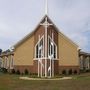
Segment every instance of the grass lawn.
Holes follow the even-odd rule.
[[[90,90],[90,73],[86,73],[88,74],[76,75],[78,76],[73,76],[73,79],[71,80],[59,80],[61,81],[57,80],[51,81],[53,80],[49,81],[50,80],[44,81],[35,81],[31,80],[31,81],[24,80],[20,80],[19,77],[21,76],[16,75],[2,74],[0,74],[0,90]]]

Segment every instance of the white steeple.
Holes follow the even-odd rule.
[[[45,15],[48,15],[48,0],[45,0]]]

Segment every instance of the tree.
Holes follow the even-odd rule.
[[[0,49],[0,55],[2,53],[2,49]]]

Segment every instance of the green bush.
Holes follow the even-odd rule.
[[[68,72],[69,76],[70,75],[72,74],[72,70],[71,68]]]
[[[28,75],[29,73],[27,69],[25,69],[24,72],[25,75]]]
[[[90,69],[89,69],[87,70],[86,71],[86,72],[90,72]]]
[[[74,74],[77,74],[77,70],[74,70]]]
[[[3,73],[7,73],[7,69],[5,68],[1,68],[1,72]]]
[[[64,70],[63,69],[62,74],[66,75],[66,70]]]
[[[16,74],[20,75],[20,71],[18,70],[17,69]]]
[[[13,74],[15,74],[15,69],[12,69],[11,72]]]

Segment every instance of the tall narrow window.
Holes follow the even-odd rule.
[[[43,56],[44,52],[43,54],[44,47],[43,36],[38,43],[37,43],[35,47],[35,53],[36,51],[35,56],[35,58],[42,58],[44,55]]]
[[[54,44],[54,58],[56,58],[56,46]]]
[[[36,58],[38,58],[38,44],[36,47]]]
[[[56,59],[57,57],[57,47],[55,43],[51,38],[52,37],[48,36],[48,57],[51,57]]]

